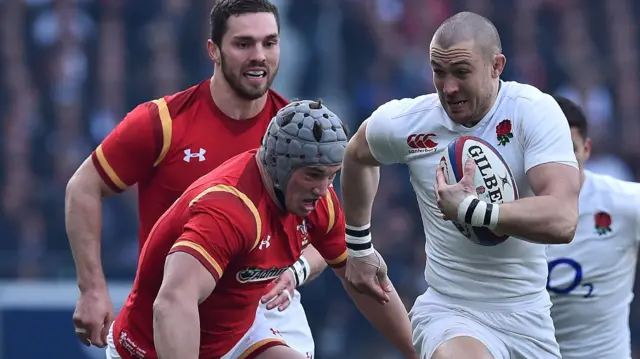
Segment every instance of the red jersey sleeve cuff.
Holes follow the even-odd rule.
[[[223,273],[223,269],[218,263],[201,245],[186,239],[181,238],[171,247],[169,254],[177,252],[183,252],[187,253],[191,255],[201,262],[202,265],[211,273],[214,278],[216,282],[220,279]]]
[[[102,179],[114,192],[119,193],[124,191],[128,187],[120,178],[108,162],[104,154],[101,145],[91,154],[92,161],[98,173]]]
[[[334,259],[325,259],[326,262],[330,267],[335,268],[340,268],[346,265],[346,263],[348,256],[346,249],[342,254]]]

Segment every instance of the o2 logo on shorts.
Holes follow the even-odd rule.
[[[548,263],[548,267],[547,290],[552,293],[560,295],[564,295],[569,294],[577,288],[587,288],[587,293],[583,295],[584,298],[588,298],[592,296],[594,287],[592,283],[582,283],[583,275],[583,271],[581,265],[573,259],[567,258],[558,258]],[[567,286],[563,287],[551,285],[551,279],[554,269],[559,266],[569,266],[574,273],[574,280]]]

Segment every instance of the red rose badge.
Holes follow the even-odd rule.
[[[511,121],[507,119],[505,119],[498,124],[496,128],[496,132],[498,141],[500,145],[506,146],[506,144],[510,142],[510,138],[512,138],[513,137]]]
[[[595,214],[595,228],[596,232],[600,235],[603,235],[609,232],[611,232],[611,227],[612,221],[611,217],[608,213],[604,212],[599,212]]]

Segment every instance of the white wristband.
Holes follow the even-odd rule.
[[[474,195],[470,195],[462,201],[458,207],[457,216],[457,221],[460,223],[466,223],[476,227],[487,227],[492,230],[497,226],[499,215],[499,205],[485,202],[478,199]]]
[[[289,268],[293,273],[296,285],[296,287],[301,286],[308,278],[311,273],[310,265],[308,261],[304,256],[300,256],[299,260],[297,261],[291,266]]]
[[[346,243],[348,255],[351,257],[362,257],[370,255],[374,253],[374,249],[371,242],[370,223],[363,226],[356,226],[346,225]]]

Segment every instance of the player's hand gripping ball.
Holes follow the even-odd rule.
[[[447,184],[454,185],[463,179],[465,162],[471,158],[475,163],[475,169],[473,173],[473,186],[478,199],[490,203],[498,204],[518,200],[517,184],[507,163],[497,150],[489,143],[479,138],[470,136],[463,136],[451,142],[444,151],[444,155],[440,163]],[[467,238],[477,244],[491,246],[503,243],[510,236],[494,234],[489,228],[472,226],[468,224],[454,221],[456,228]]]

